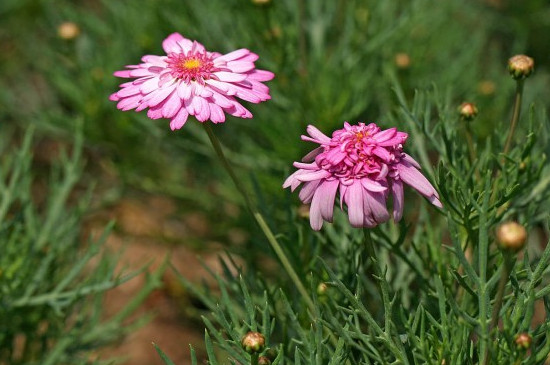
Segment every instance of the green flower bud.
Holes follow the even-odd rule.
[[[246,334],[242,339],[241,343],[244,350],[251,354],[260,352],[264,349],[265,345],[265,337],[261,333],[257,332],[253,332],[251,331]]]
[[[516,80],[520,79],[524,79],[531,75],[534,70],[534,60],[526,55],[516,55],[509,59],[508,64],[508,68],[510,73]]]
[[[268,357],[264,356],[260,356],[258,360],[258,365],[269,365],[271,364],[271,360]]]
[[[464,120],[469,121],[473,120],[477,115],[478,111],[477,107],[473,103],[465,102],[460,105],[459,110],[460,117]]]
[[[327,284],[323,282],[324,283],[320,283],[317,288],[317,294],[320,295],[325,295],[328,289],[328,285]]]
[[[522,249],[525,245],[527,238],[527,232],[523,226],[515,222],[509,222],[502,224],[497,228],[496,235],[498,244],[501,249],[514,252],[517,252]]]
[[[72,40],[76,38],[80,33],[80,29],[76,23],[68,21],[67,21],[60,24],[57,29],[58,36],[63,39],[68,40]]]
[[[516,348],[519,350],[526,350],[530,348],[531,346],[532,341],[532,337],[527,333],[521,333],[517,335],[516,334],[515,340]]]

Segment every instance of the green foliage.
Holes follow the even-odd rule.
[[[509,1],[403,1],[349,0],[330,1],[280,0],[262,6],[246,0],[179,1],[169,0],[71,2],[66,0],[5,0],[0,6],[0,17],[2,49],[0,60],[2,83],[15,85],[12,92],[0,89],[1,119],[27,127],[24,121],[33,120],[49,133],[68,134],[76,117],[84,119],[85,140],[113,161],[125,182],[147,191],[162,191],[211,213],[211,221],[231,222],[220,212],[219,197],[241,203],[197,123],[189,122],[181,132],[170,133],[167,121],[151,121],[142,113],[119,113],[107,98],[118,82],[110,74],[146,54],[161,54],[160,41],[175,30],[222,53],[245,46],[261,56],[257,67],[275,72],[276,78],[269,83],[273,100],[252,107],[254,122],[230,118],[215,131],[268,222],[284,245],[287,258],[312,295],[312,308],[278,265],[280,261],[248,216],[237,222],[251,233],[250,241],[235,249],[247,266],[225,263],[223,275],[212,272],[220,292],[193,285],[181,277],[182,284],[208,308],[203,314],[206,356],[212,364],[246,364],[258,361],[241,349],[240,340],[249,329],[265,334],[272,364],[543,364],[550,351],[548,335],[549,285],[548,210],[550,195],[548,108],[548,73],[544,60],[549,42],[548,4],[541,0],[513,3]],[[2,311],[19,303],[44,311],[39,316],[11,316],[34,331],[45,317],[57,334],[70,330],[74,346],[60,340],[59,349],[75,351],[100,343],[99,337],[78,336],[86,330],[99,336],[104,325],[79,318],[91,312],[75,311],[74,306],[99,310],[81,298],[124,280],[112,276],[112,262],[106,259],[89,279],[80,277],[90,257],[99,250],[100,243],[89,242],[87,251],[75,250],[77,218],[63,207],[80,165],[65,159],[45,211],[34,208],[29,191],[30,158],[14,156],[7,160],[0,208],[2,244],[18,241],[17,247],[32,253],[23,257],[17,249],[1,251],[2,277],[12,296],[1,295]],[[402,223],[387,223],[366,233],[350,228],[344,213],[336,215],[334,224],[315,234],[296,210],[297,199],[280,188],[289,166],[311,147],[298,141],[307,124],[314,124],[326,134],[346,120],[376,121],[383,127],[395,126],[410,134],[405,150],[419,160],[427,177],[436,185],[445,208],[439,213],[409,192]],[[510,151],[503,153],[515,84],[505,71],[506,59],[517,52],[535,55],[537,72],[526,81],[524,111]],[[507,276],[508,258],[495,246],[494,229],[506,220],[518,220],[530,233],[528,248],[515,260]],[[82,32],[73,40],[60,39],[54,29],[66,19],[76,22]],[[466,124],[455,112],[462,101],[475,102],[480,112],[475,120]],[[528,332],[534,341],[528,352],[517,348],[514,340],[521,332]],[[19,327],[10,325],[3,343],[11,343]],[[411,64],[399,66],[394,57],[405,53]],[[500,276],[505,278],[502,305],[498,298]],[[172,364],[160,345],[154,347],[166,364]],[[494,316],[501,319],[500,327],[491,323]],[[192,364],[200,362],[192,348]],[[48,280],[51,270],[59,280]]]
[[[138,296],[130,299],[125,307],[110,318],[103,318],[103,295],[106,291],[119,285],[141,273],[140,271],[122,275],[114,270],[118,259],[103,249],[103,244],[109,232],[110,226],[99,239],[84,240],[81,236],[80,222],[89,202],[88,198],[74,199],[73,193],[82,173],[82,136],[78,134],[71,156],[64,153],[52,168],[44,203],[36,203],[36,191],[38,178],[32,173],[33,161],[32,147],[33,134],[30,130],[25,135],[21,146],[14,146],[7,133],[2,138],[1,152],[3,157],[0,172],[0,280],[0,363],[8,365],[25,364],[90,364],[90,351],[109,343],[133,327],[125,325],[125,320],[152,290],[159,286],[160,270],[150,276]]]
[[[475,156],[464,145],[465,127],[436,91],[418,92],[410,108],[402,96],[399,84],[394,84],[400,106],[396,111],[408,125],[416,141],[411,150],[428,164],[431,151],[437,151],[440,162],[433,175],[442,194],[445,214],[438,215],[424,204],[399,224],[385,224],[364,233],[350,227],[344,214],[336,215],[334,224],[326,226],[321,233],[312,234],[307,223],[291,213],[283,241],[303,281],[309,283],[314,303],[312,311],[285,277],[250,271],[231,263],[224,266],[224,276],[212,272],[221,294],[217,295],[206,287],[200,289],[181,278],[182,283],[207,306],[211,314],[203,318],[208,331],[205,338],[208,358],[211,363],[254,363],[240,348],[239,340],[248,330],[258,330],[266,336],[268,345],[277,348],[280,363],[305,364],[487,364],[543,364],[550,353],[548,320],[550,245],[534,236],[522,257],[514,258],[513,272],[505,277],[503,306],[497,304],[498,285],[506,266],[506,253],[502,253],[494,243],[494,227],[509,219],[519,220],[531,233],[539,231],[547,237],[549,232],[547,210],[550,198],[550,191],[546,188],[548,168],[543,152],[548,142],[547,119],[533,110],[522,120],[531,131],[506,155],[500,154],[506,136],[498,133],[475,141]],[[533,338],[529,352],[515,345],[515,336],[526,332]],[[545,310],[544,319],[534,321],[535,313]],[[500,318],[501,327],[493,327],[491,319]]]

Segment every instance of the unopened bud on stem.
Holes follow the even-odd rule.
[[[515,336],[515,343],[518,349],[526,350],[530,348],[531,346],[532,341],[532,337],[527,333],[521,333]]]
[[[258,365],[269,365],[271,364],[271,360],[268,357],[264,356],[260,356],[258,360]]]
[[[260,352],[264,349],[265,345],[265,337],[261,333],[257,332],[253,332],[251,331],[246,334],[242,339],[241,343],[244,350],[251,354]]]
[[[459,113],[461,118],[467,121],[471,121],[472,120],[477,116],[478,110],[474,103],[465,102],[460,105],[459,109]]]
[[[73,22],[67,21],[60,24],[57,29],[58,35],[61,38],[66,40],[70,40],[74,39],[80,34],[80,30],[77,24]]]
[[[524,79],[528,77],[534,70],[534,60],[526,55],[517,55],[510,58],[508,62],[508,68],[510,73],[516,80],[520,79]]]
[[[527,237],[527,232],[523,226],[515,222],[508,222],[501,225],[497,228],[496,235],[498,243],[501,249],[516,252],[522,249],[525,245]]]

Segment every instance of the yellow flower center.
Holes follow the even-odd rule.
[[[196,58],[189,58],[191,59],[187,59],[182,62],[181,67],[190,71],[193,71],[199,69],[202,65],[202,61]]]
[[[359,142],[363,140],[361,139],[368,137],[369,133],[367,132],[355,132],[356,141]]]

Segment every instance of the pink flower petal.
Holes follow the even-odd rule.
[[[252,70],[256,67],[255,66],[253,62],[249,62],[238,60],[240,61],[232,61],[227,63],[227,66],[231,71],[239,73],[244,73]]]
[[[367,177],[362,177],[364,178],[360,179],[361,183],[366,190],[373,192],[383,192],[387,190],[387,188],[378,182],[374,180],[372,180]]]
[[[354,227],[362,227],[364,219],[363,198],[363,188],[360,182],[357,180],[349,186],[348,191],[347,189],[345,200],[348,208],[348,212],[350,224]]]
[[[420,193],[425,196],[430,196],[434,194],[435,190],[429,181],[414,167],[409,164],[405,161],[403,161],[396,166],[399,173],[401,180],[415,189]]]
[[[379,192],[370,192],[367,190],[363,190],[364,198],[367,202],[369,206],[372,216],[375,222],[380,223],[386,222],[390,217],[389,213],[386,206],[386,200],[384,194]]]
[[[180,98],[185,101],[186,100],[190,99],[191,96],[194,92],[194,85],[196,84],[192,83],[193,84],[189,85],[184,82],[180,82],[177,86],[177,92]]]
[[[305,204],[309,204],[312,200],[316,191],[322,180],[314,180],[305,183],[300,191],[299,196],[300,200]]]
[[[239,74],[231,72],[219,71],[212,74],[217,77],[219,81],[224,82],[239,82],[243,81],[247,78],[247,74]],[[226,86],[230,88],[230,85]]]
[[[128,78],[132,77],[131,74],[131,70],[124,70],[120,71],[115,71],[113,75],[117,77]]]
[[[253,71],[248,73],[248,79],[253,80],[260,82],[262,82],[269,81],[273,79],[275,75],[272,72],[264,70],[255,70]]]
[[[147,116],[151,119],[159,119],[163,117],[162,112],[162,108],[150,108],[147,113]]]
[[[225,115],[222,108],[216,104],[214,103],[208,103],[210,110],[210,119],[211,119],[213,123],[223,123],[225,120]]]
[[[380,132],[372,136],[373,139],[378,143],[386,141],[395,136],[396,132],[397,132],[397,128],[394,127]]]
[[[421,169],[421,167],[417,161],[415,160],[409,155],[405,153],[403,153],[401,159],[409,163],[411,165],[419,170]]]
[[[136,108],[139,104],[143,96],[139,95],[133,95],[135,96],[125,98],[120,100],[117,104],[117,108],[124,111],[130,110]]]
[[[186,122],[189,114],[185,108],[180,108],[180,109],[174,118],[170,121],[170,126],[172,130],[176,130],[182,128],[183,126]]]
[[[313,137],[314,141],[318,141],[318,143],[328,143],[330,142],[330,138],[324,134],[318,129],[314,126],[312,125],[308,125],[306,130],[308,134],[312,137]]]
[[[404,191],[402,182],[399,180],[394,180],[391,185],[392,190],[393,202],[393,218],[396,223],[401,220],[403,214],[404,204]]]
[[[169,98],[167,98],[164,104],[162,109],[163,111],[163,117],[166,118],[171,118],[175,116],[179,111],[181,108],[182,110],[182,104],[181,100],[178,95],[177,92],[172,92],[172,93]]]
[[[227,62],[231,61],[236,60],[250,53],[251,52],[247,49],[240,49],[236,50],[221,56],[215,59],[215,62],[219,65],[220,61]]]
[[[161,103],[174,91],[175,87],[176,86],[172,85],[166,87],[162,89],[154,90],[156,91],[152,92],[143,98],[143,103],[145,103],[150,107],[154,107]]]
[[[319,166],[315,163],[307,163],[295,162],[294,161],[293,166],[299,169],[310,170],[319,170]]]
[[[184,39],[182,35],[178,33],[172,33],[163,41],[162,45],[164,50],[167,54],[170,53],[178,53],[182,52],[182,48],[178,45],[178,41],[179,41]]]
[[[308,172],[303,174],[299,176],[299,179],[304,182],[309,181],[317,180],[329,177],[331,175],[329,171],[323,170],[317,170],[319,171]]]
[[[333,212],[335,201],[336,193],[338,189],[339,184],[339,180],[325,180],[318,188],[313,198],[312,207],[316,199],[320,200],[319,208],[323,219],[329,222],[333,222]]]
[[[322,147],[318,147],[307,154],[302,158],[302,162],[310,162],[314,161],[316,156],[323,152],[324,148]]]

